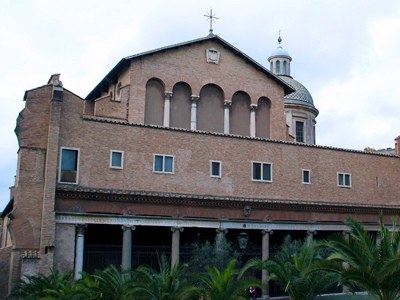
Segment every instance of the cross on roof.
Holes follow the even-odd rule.
[[[210,12],[208,13],[207,11],[207,15],[203,15],[208,18],[207,19],[206,21],[210,20],[210,27],[209,32],[212,33],[213,31],[212,26],[212,22],[215,22],[215,19],[220,19],[216,17],[215,18],[215,14],[212,14],[212,10],[210,7]]]

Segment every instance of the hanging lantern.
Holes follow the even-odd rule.
[[[241,233],[240,233],[237,239],[238,239],[240,249],[245,249],[249,238],[247,233],[243,232]]]

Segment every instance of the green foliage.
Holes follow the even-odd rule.
[[[313,269],[326,270],[340,275],[340,283],[344,284],[352,288],[356,286],[359,288],[368,292],[378,300],[394,300],[399,298],[400,288],[400,234],[397,228],[395,219],[393,222],[393,227],[391,231],[383,225],[383,218],[381,215],[380,224],[380,231],[377,240],[373,235],[364,228],[362,224],[351,218],[346,219],[351,234],[347,237],[342,234],[331,235],[327,240],[321,242],[320,246],[328,247],[334,251],[326,261],[320,261]],[[343,262],[347,263],[349,267],[344,266]]]
[[[83,298],[78,298],[81,296],[75,294],[77,291],[74,287],[72,279],[72,271],[69,271],[62,274],[58,271],[51,271],[50,276],[44,276],[42,273],[37,276],[25,276],[25,280],[18,280],[7,299],[37,300],[58,299],[85,299]]]
[[[292,240],[291,235],[289,234],[287,235],[286,235],[282,243],[280,252],[279,250],[277,254],[283,261],[285,259],[287,255],[291,256],[295,254],[300,255],[303,243],[301,240]]]
[[[203,274],[192,274],[202,283],[201,292],[202,296],[209,300],[236,300],[246,299],[250,298],[245,290],[250,287],[258,287],[262,285],[259,280],[249,278],[243,279],[239,277],[239,270],[235,269],[235,266],[238,260],[234,259],[228,263],[226,268],[222,272],[216,267],[206,267],[207,272]]]
[[[97,296],[102,299],[115,300],[125,300],[134,299],[134,289],[136,282],[136,278],[130,276],[130,271],[124,271],[120,272],[115,266],[111,265],[110,267],[102,271],[98,270],[95,271],[95,275],[92,277],[95,284],[87,278],[83,278],[88,280],[88,290],[93,290]]]
[[[321,270],[310,272],[309,271],[313,264],[320,260],[318,253],[313,243],[303,243],[299,253],[294,246],[289,251],[284,247],[282,247],[282,253],[285,255],[276,255],[265,261],[261,261],[260,259],[252,259],[244,266],[244,272],[254,268],[268,270],[270,274],[269,280],[275,280],[289,295],[292,300],[311,300],[321,293],[327,288],[338,281],[338,276],[335,274]]]
[[[369,152],[376,152],[376,149],[372,148],[368,146],[364,148],[364,151]]]
[[[208,240],[205,244],[201,245],[192,242],[193,252],[192,260],[189,265],[188,271],[192,273],[199,273],[204,272],[206,266],[215,267],[220,271],[224,270],[227,266],[229,262],[233,259],[240,260],[240,254],[236,252],[233,248],[231,243],[226,240],[224,234],[217,234],[215,238],[215,243],[211,244]]]
[[[190,280],[184,277],[185,271],[187,264],[175,264],[172,268],[165,256],[162,256],[160,263],[160,273],[150,267],[142,264],[134,273],[137,281],[133,289],[137,299],[150,300],[179,300],[192,299],[193,297],[198,295],[198,290]]]

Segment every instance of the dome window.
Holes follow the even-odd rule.
[[[277,61],[276,64],[276,74],[279,74],[280,72],[280,61]]]
[[[287,63],[285,60],[283,63],[283,74],[286,75],[287,75]]]

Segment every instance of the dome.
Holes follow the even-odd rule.
[[[315,108],[312,97],[308,90],[300,83],[292,78],[287,76],[279,76],[279,78],[283,80],[290,85],[296,90],[295,92],[285,96],[284,99],[284,103],[287,104],[300,104],[309,106]]]
[[[283,49],[281,45],[280,45],[273,51],[268,59],[269,60],[274,57],[277,56],[285,56],[291,58],[288,52],[284,49]]]

